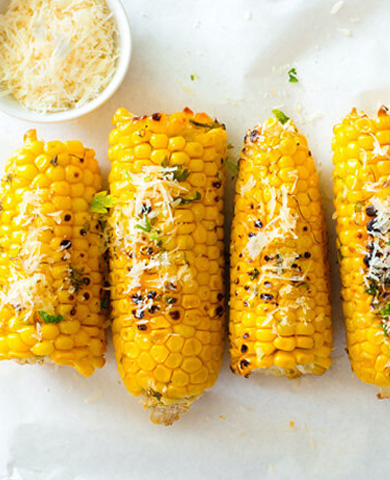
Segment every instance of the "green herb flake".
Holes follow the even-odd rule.
[[[191,172],[187,169],[183,168],[183,166],[181,165],[176,165],[172,171],[174,180],[181,182],[185,181],[187,179]]]
[[[382,323],[381,325],[384,332],[385,336],[388,336],[388,328],[387,324]]]
[[[153,232],[153,233],[150,234],[150,239],[154,241],[155,241],[156,245],[161,248],[163,243],[161,238],[158,234]]]
[[[256,279],[260,274],[260,271],[255,267],[253,270],[253,272],[249,273],[248,274],[250,278],[252,281]]]
[[[297,75],[296,69],[295,68],[291,68],[287,73],[288,73],[289,77],[288,81],[291,83],[297,83],[299,81],[296,75]]]
[[[82,287],[85,285],[84,278],[86,278],[86,275],[84,275],[83,269],[74,268],[72,264],[69,264],[69,280],[71,284],[75,291],[77,291]]]
[[[196,191],[195,197],[191,199],[187,198],[179,197],[174,198],[174,201],[180,201],[179,205],[185,205],[190,204],[201,199],[201,195],[199,191]]]
[[[193,119],[190,119],[189,122],[193,125],[197,127],[205,128],[209,130],[215,129],[218,128],[224,128],[224,125],[216,121],[207,123],[199,122]]]
[[[38,311],[38,313],[40,316],[43,322],[49,324],[57,324],[66,319],[60,315],[51,315],[44,311]]]
[[[383,319],[390,317],[390,303],[389,301],[381,311],[380,313]]]
[[[161,162],[161,166],[164,168],[168,168],[169,166],[169,161],[168,157],[165,157],[163,161]]]
[[[225,163],[227,167],[233,174],[237,175],[236,174],[238,173],[238,165],[237,165],[232,162],[228,160],[227,159]]]
[[[177,298],[168,296],[164,296],[164,300],[167,304],[172,305],[176,303],[177,303]]]
[[[151,231],[151,224],[149,218],[145,215],[143,218],[145,225],[143,225],[137,224],[135,227],[147,233],[150,233]]]
[[[152,389],[149,389],[148,394],[153,397],[159,402],[161,401],[162,395],[161,393],[156,391]]]
[[[372,296],[376,296],[378,292],[378,290],[377,286],[375,282],[371,282],[369,286],[365,291],[368,294]]]
[[[108,209],[113,207],[113,203],[111,198],[107,191],[102,191],[95,194],[90,206],[90,211],[94,213],[102,214],[106,214],[108,213]]]
[[[110,304],[110,303],[108,298],[104,298],[102,299],[101,300],[100,305],[100,309],[103,310],[108,309]]]
[[[192,74],[190,76],[191,81],[194,81],[195,80],[195,76],[196,75]]]
[[[288,122],[288,121],[290,118],[284,114],[284,113],[279,110],[275,108],[275,109],[272,110],[272,112],[280,123],[283,125]]]
[[[51,164],[56,167],[57,165],[58,167],[58,157],[56,154],[51,161]]]

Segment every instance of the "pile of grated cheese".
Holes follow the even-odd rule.
[[[0,15],[0,96],[13,95],[18,102],[26,108],[42,113],[52,113],[80,107],[97,97],[107,86],[115,73],[119,52],[118,39],[116,26],[105,0],[11,0],[8,8],[4,14]]]

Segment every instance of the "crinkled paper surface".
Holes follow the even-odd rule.
[[[385,479],[390,468],[388,449],[390,424],[390,402],[376,400],[376,388],[360,383],[352,374],[345,350],[344,331],[339,298],[340,287],[335,259],[331,174],[331,150],[332,126],[355,106],[374,115],[379,104],[390,102],[390,3],[385,0],[337,2],[333,0],[124,0],[132,26],[134,47],[132,63],[124,84],[113,98],[96,112],[73,123],[38,126],[39,135],[46,139],[79,139],[96,150],[105,175],[109,168],[106,152],[111,117],[117,107],[124,106],[136,114],[178,110],[186,106],[207,112],[224,122],[234,149],[230,150],[231,160],[235,160],[246,129],[266,119],[276,106],[294,119],[307,138],[320,171],[321,185],[326,204],[331,250],[335,332],[334,363],[330,371],[320,378],[307,377],[296,381],[270,377],[239,378],[230,373],[226,356],[218,383],[175,426],[166,428],[151,425],[140,403],[129,395],[119,381],[111,346],[106,367],[86,380],[69,368],[22,366],[4,362],[0,364],[0,480],[122,480],[275,479]],[[24,132],[32,125],[0,115],[1,167],[13,150],[21,144]],[[287,71],[295,66],[299,83],[289,83]],[[231,187],[226,198],[229,223],[233,196]]]

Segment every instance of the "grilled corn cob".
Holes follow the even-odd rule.
[[[245,376],[256,370],[285,375],[293,379],[303,373],[322,374],[331,364],[330,356],[332,339],[331,316],[325,226],[316,170],[305,137],[299,133],[291,121],[281,115],[281,121],[271,117],[264,125],[247,132],[240,162],[236,191],[234,218],[232,228],[231,255],[230,336],[231,346],[231,367],[233,372]]]
[[[103,366],[106,341],[104,328],[105,316],[101,310],[102,281],[101,260],[102,251],[101,228],[96,215],[89,212],[91,202],[95,194],[101,187],[99,168],[93,150],[86,149],[79,141],[53,141],[45,143],[37,140],[36,131],[32,130],[26,134],[23,147],[15,152],[6,165],[6,172],[1,182],[0,195],[1,208],[0,215],[0,359],[15,359],[21,363],[51,360],[58,364],[72,366],[85,376],[91,375],[95,369]]]
[[[151,407],[151,422],[170,424],[198,397],[216,382],[222,358],[224,333],[223,242],[223,227],[224,163],[226,152],[226,133],[222,125],[203,113],[195,115],[188,109],[171,115],[160,113],[151,116],[135,117],[124,109],[119,109],[112,120],[116,127],[111,133],[109,157],[113,164],[109,179],[111,198],[114,206],[110,213],[109,224],[111,231],[110,254],[110,276],[113,324],[113,338],[119,372],[129,392],[144,399],[145,407]]]
[[[390,387],[390,288],[390,149],[390,117],[382,106],[376,118],[369,118],[363,113],[358,114],[355,109],[339,124],[335,126],[333,145],[335,167],[333,173],[338,238],[337,242],[342,282],[343,309],[346,323],[347,345],[352,367],[359,379],[386,388]]]

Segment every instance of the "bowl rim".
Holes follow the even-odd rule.
[[[18,107],[11,106],[2,102],[2,98],[0,98],[0,111],[9,116],[25,121],[37,123],[56,123],[78,119],[92,112],[101,106],[112,97],[122,83],[127,73],[132,55],[132,36],[130,22],[126,11],[121,0],[106,0],[109,8],[117,25],[120,48],[118,61],[115,72],[111,80],[105,89],[96,98],[79,108],[74,108],[66,111],[46,114],[42,114],[26,109],[15,100],[13,101]]]

